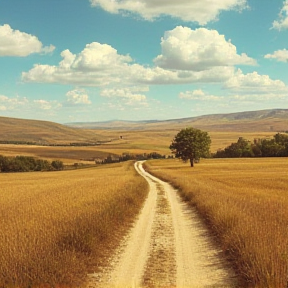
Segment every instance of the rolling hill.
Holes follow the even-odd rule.
[[[184,127],[190,126],[208,131],[224,131],[228,132],[231,131],[252,132],[256,131],[267,132],[288,131],[288,109],[271,109],[269,110],[265,110],[244,112],[225,114],[217,114],[186,118],[165,120],[161,121],[154,120],[146,121],[117,121],[78,123],[68,123],[67,126],[72,127],[91,129],[118,130],[161,130],[180,129]]]
[[[4,117],[0,117],[0,141],[24,141],[33,142],[41,144],[67,144],[72,142],[83,143],[95,143],[101,141],[108,141],[112,139],[118,139],[122,132],[121,131],[131,132],[142,131],[151,135],[163,131],[171,131],[171,135],[178,130],[190,126],[210,132],[224,132],[222,133],[237,132],[275,132],[288,131],[288,109],[272,109],[267,110],[222,114],[207,115],[195,117],[160,121],[155,120],[145,121],[117,121],[78,123],[69,123],[64,125],[48,121],[28,120]]]
[[[97,135],[96,131],[90,131],[83,129],[77,129],[70,127],[65,126],[57,123],[46,121],[32,120],[20,119],[4,117],[0,117],[0,141],[22,141],[33,142],[41,144],[65,144],[73,142],[85,142],[94,143],[101,140],[106,140],[101,136]]]

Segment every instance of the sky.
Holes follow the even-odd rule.
[[[115,120],[159,120],[183,118],[211,114],[227,113],[279,108],[288,109],[288,0],[111,0],[0,0],[0,116],[29,119],[46,120],[60,123],[79,122],[91,122]]]

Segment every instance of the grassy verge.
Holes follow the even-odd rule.
[[[0,192],[0,225],[1,229],[0,238],[0,287],[22,287],[79,287],[88,272],[93,272],[110,251],[118,242],[129,226],[145,199],[148,189],[146,181],[135,172],[132,162],[119,164],[107,165],[96,168],[53,173],[43,172],[0,174],[1,187]]]
[[[204,160],[193,169],[177,160],[155,161],[146,162],[147,170],[178,187],[183,198],[196,208],[215,234],[222,248],[230,258],[244,287],[274,287],[281,288],[287,287],[288,255],[288,182],[287,176],[288,166],[287,158],[268,158],[264,159],[222,159]]]

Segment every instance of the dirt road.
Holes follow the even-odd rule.
[[[111,259],[109,266],[100,273],[89,274],[89,283],[87,288],[102,287],[177,287],[181,288],[196,287],[236,287],[232,271],[227,269],[217,250],[213,246],[202,223],[195,213],[182,202],[174,188],[170,185],[147,173],[142,166],[142,162],[136,162],[135,169],[148,181],[150,188],[149,195],[139,216],[129,234],[124,240],[116,254]]]

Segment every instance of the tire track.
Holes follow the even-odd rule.
[[[157,184],[157,201],[156,212],[152,229],[150,248],[150,254],[147,262],[143,279],[143,287],[176,287],[176,269],[175,246],[175,238],[170,204],[168,201],[165,191],[161,185]]]
[[[135,170],[148,181],[150,191],[139,216],[129,234],[122,243],[107,267],[101,273],[89,275],[89,280],[86,288],[107,287],[127,288],[132,287],[166,287],[193,288],[204,287],[208,288],[237,287],[233,273],[219,256],[219,252],[213,246],[202,223],[195,213],[182,202],[175,189],[170,185],[147,173],[142,166],[143,161],[135,163]]]

